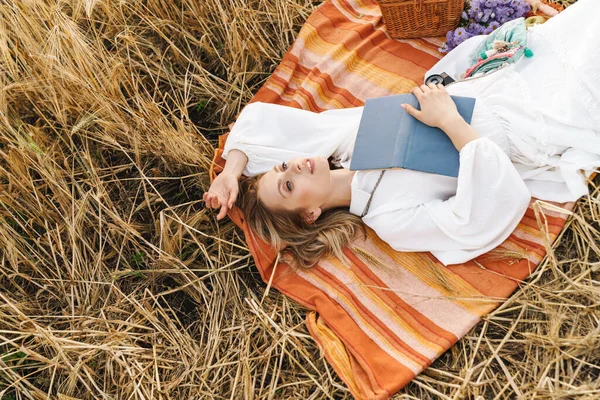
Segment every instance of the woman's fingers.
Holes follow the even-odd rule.
[[[236,199],[238,194],[238,188],[236,185],[230,192],[229,197],[227,205],[229,209],[233,208]]]
[[[407,105],[403,106],[409,114],[427,125],[437,127],[441,126],[446,119],[454,117],[456,112],[456,108],[443,84],[435,84],[431,83],[427,85],[421,85],[410,90],[418,100],[420,110]]]
[[[421,95],[422,97],[424,93],[423,92],[419,86],[417,86],[411,90],[411,93],[420,101],[421,99]]]
[[[420,120],[420,117],[421,111],[418,110],[409,104],[403,104],[402,106],[408,113],[410,115]]]
[[[233,208],[239,191],[238,184],[238,178],[232,174],[220,173],[212,183],[208,191],[203,194],[203,199],[205,203],[205,207],[215,209],[220,209],[216,218],[219,220],[225,217],[228,211]]]
[[[220,202],[217,195],[213,193],[206,192],[203,196],[203,200],[205,201],[205,205],[209,208],[217,208],[220,206]]]
[[[226,216],[227,214],[228,209],[227,204],[223,204],[217,216],[217,220],[220,220]]]
[[[205,202],[206,207],[211,208],[212,208],[212,204],[213,194],[206,192],[208,193],[205,193],[206,196],[204,200]]]
[[[218,195],[214,193],[205,192],[203,195],[203,199],[205,202],[206,207],[216,209],[220,208],[219,212],[217,216],[217,220],[220,220],[224,218],[229,210],[233,206],[228,206],[229,204],[233,204],[237,195],[232,193],[229,198],[227,203],[221,202]]]
[[[218,195],[214,195],[211,202],[212,206],[212,208],[216,209],[220,207],[221,205],[220,199],[219,199]]]
[[[437,84],[433,83],[428,83],[430,84],[423,84],[412,89],[411,92],[416,95],[418,94],[427,93],[437,90],[445,90],[445,86],[441,83]]]
[[[433,83],[428,83],[430,84],[423,84],[412,89],[411,91],[419,100],[422,95],[431,93],[433,91],[440,90],[438,89],[443,89],[444,87],[441,83],[437,85]]]

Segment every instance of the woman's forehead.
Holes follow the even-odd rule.
[[[281,200],[281,196],[278,191],[277,178],[276,174],[274,170],[270,170],[261,176],[257,183],[257,195],[259,200],[268,208],[274,208],[277,203]]]

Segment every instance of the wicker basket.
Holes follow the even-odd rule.
[[[454,29],[458,25],[464,6],[464,0],[377,0],[380,7],[385,25],[390,36],[396,39],[402,39],[419,37],[440,36],[444,35],[449,31]]]

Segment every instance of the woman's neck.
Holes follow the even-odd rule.
[[[351,184],[355,171],[351,171],[346,168],[331,170],[332,191],[326,203],[321,208],[324,210],[341,207],[349,207],[351,200]]]

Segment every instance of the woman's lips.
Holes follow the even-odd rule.
[[[307,165],[308,163],[310,173],[313,174],[314,172],[314,161],[310,159],[307,160]]]

